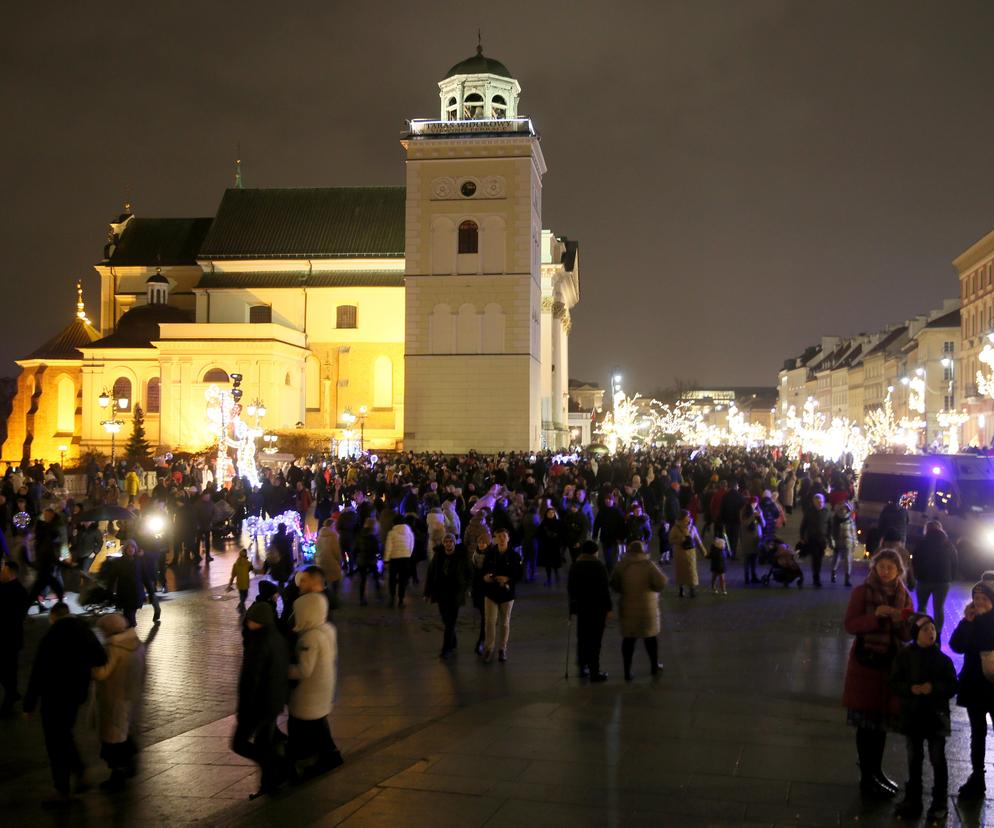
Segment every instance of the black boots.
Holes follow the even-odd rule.
[[[965,783],[959,789],[959,797],[966,799],[976,799],[983,798],[986,790],[985,779],[983,772],[978,773],[974,770],[970,775]]]
[[[882,770],[882,762],[886,738],[886,733],[865,728],[857,728],[856,737],[858,758],[861,778],[860,785],[861,794],[866,798],[880,800],[893,798],[898,789],[897,785],[885,776]]]

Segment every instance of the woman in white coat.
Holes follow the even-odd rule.
[[[101,747],[100,755],[111,769],[111,776],[99,786],[105,790],[117,790],[123,787],[127,778],[134,775],[136,748],[132,738],[132,730],[138,721],[144,673],[144,645],[138,637],[135,628],[129,626],[123,615],[115,613],[101,617],[98,624],[105,638],[106,664],[92,669],[92,678],[97,681],[96,689]]]
[[[289,678],[298,682],[290,694],[288,726],[288,747],[292,774],[309,777],[332,770],[344,762],[332,736],[328,719],[332,710],[337,670],[337,634],[334,626],[327,622],[327,600],[321,592],[301,595],[293,604],[294,631],[298,636],[295,651],[295,662],[289,667]]]

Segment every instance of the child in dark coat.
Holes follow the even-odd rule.
[[[935,624],[930,616],[920,613],[911,618],[913,642],[897,654],[892,667],[891,688],[900,701],[900,729],[906,736],[909,776],[903,801],[896,807],[895,815],[902,818],[915,819],[922,813],[922,776],[925,742],[927,742],[934,779],[931,804],[927,815],[928,821],[939,820],[944,822],[947,814],[948,770],[945,753],[945,742],[950,733],[949,700],[956,694],[957,680],[953,661],[939,649]]]

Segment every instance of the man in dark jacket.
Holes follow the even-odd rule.
[[[589,677],[592,682],[603,682],[608,678],[607,673],[601,671],[599,659],[602,639],[606,621],[613,608],[606,566],[597,557],[598,547],[596,542],[588,541],[582,544],[580,554],[568,574],[569,615],[577,617],[577,659],[581,677]]]
[[[135,627],[137,610],[144,604],[146,596],[145,584],[138,556],[138,543],[130,539],[121,547],[122,555],[112,566],[112,584],[116,604],[131,627]]]
[[[232,751],[251,760],[260,765],[261,775],[260,789],[252,798],[275,791],[283,780],[283,774],[275,747],[277,736],[277,718],[282,711],[288,697],[288,680],[289,654],[286,641],[277,629],[275,615],[271,605],[265,602],[255,601],[245,615],[245,649],[238,684],[238,704],[236,714],[236,727],[232,741]]]
[[[821,588],[821,582],[820,577],[823,557],[831,539],[831,513],[826,506],[824,495],[817,493],[812,496],[811,506],[805,511],[800,530],[800,537],[804,554],[810,556],[813,583],[816,588]]]
[[[54,510],[46,507],[35,525],[35,555],[34,566],[36,570],[36,577],[29,593],[29,604],[38,602],[39,612],[45,611],[45,607],[41,600],[41,596],[49,587],[61,602],[64,597],[64,589],[59,571],[60,559],[60,534]]]
[[[907,545],[907,538],[909,517],[907,509],[892,500],[885,505],[880,514],[877,527],[881,538],[889,529],[896,530],[899,534],[902,545]]]
[[[24,619],[30,604],[27,591],[18,578],[18,565],[15,561],[5,558],[0,561],[0,685],[4,692],[3,704],[0,708],[0,715],[9,715],[13,710],[14,703],[20,698],[18,691],[18,665],[19,653],[23,645],[23,633]]]
[[[596,514],[593,529],[593,539],[600,541],[605,564],[609,574],[613,569],[618,557],[619,545],[624,541],[626,529],[626,522],[623,513],[616,507],[613,495],[609,493],[604,499],[603,504]]]
[[[928,599],[931,595],[936,630],[940,641],[944,622],[944,606],[951,582],[955,577],[957,566],[957,551],[944,531],[939,521],[929,521],[925,528],[925,534],[915,549],[913,555],[913,566],[915,579],[917,583],[917,609],[919,613],[927,612]]]
[[[562,516],[562,536],[570,556],[571,562],[575,562],[580,552],[580,547],[588,538],[590,531],[590,527],[584,515],[580,510],[580,504],[576,499],[571,499],[568,504],[567,510]]]
[[[729,489],[721,501],[719,517],[728,541],[729,556],[733,558],[737,555],[741,522],[741,512],[746,503],[746,499],[739,490],[738,482],[733,479],[729,485]]]
[[[437,603],[443,624],[443,642],[439,657],[446,660],[457,648],[456,626],[459,608],[465,604],[466,594],[472,582],[473,572],[469,556],[463,545],[456,542],[455,536],[451,533],[445,533],[441,547],[436,547],[425,577],[424,600]]]
[[[25,716],[30,717],[40,701],[42,724],[54,785],[60,797],[53,803],[66,805],[70,800],[70,776],[75,775],[81,781],[85,768],[73,738],[73,730],[80,706],[87,700],[92,668],[106,663],[106,655],[97,638],[83,620],[70,615],[68,606],[60,601],[52,609],[49,618],[51,626],[39,644],[23,704]]]

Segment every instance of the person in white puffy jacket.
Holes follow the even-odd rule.
[[[404,608],[407,584],[410,573],[410,562],[415,543],[414,533],[410,526],[404,521],[398,521],[391,529],[387,536],[383,554],[383,559],[388,568],[389,576],[388,584],[389,588],[389,605],[393,606],[399,592],[399,606]]]
[[[445,535],[448,530],[446,526],[446,520],[441,507],[437,505],[429,511],[425,518],[428,531],[428,539],[427,550],[429,563],[433,556],[433,550],[442,544]]]
[[[332,770],[343,764],[343,758],[333,739],[328,718],[332,710],[337,671],[337,634],[334,626],[327,622],[327,599],[321,592],[301,595],[293,604],[294,630],[298,637],[295,652],[295,662],[289,667],[289,678],[298,682],[291,692],[288,708],[288,749],[291,773],[299,776],[310,777]]]

